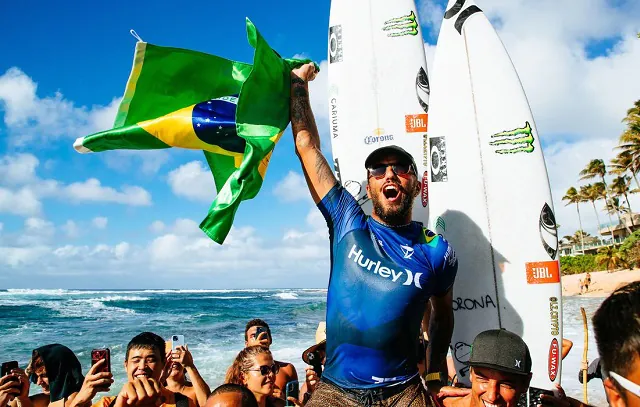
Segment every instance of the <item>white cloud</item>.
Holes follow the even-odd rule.
[[[51,179],[42,179],[37,176],[37,169],[39,165],[39,160],[31,154],[0,155],[0,213],[8,213],[21,216],[37,216],[42,213],[42,198],[55,198],[66,201],[79,202],[108,202],[136,206],[145,206],[151,204],[151,196],[147,190],[137,186],[123,186],[119,191],[111,187],[103,186],[99,180],[91,178],[83,182],[77,182],[67,185]]]
[[[74,201],[83,202],[91,201],[96,202],[108,202],[125,204],[135,206],[146,206],[151,205],[151,195],[143,188],[136,186],[124,186],[118,191],[110,187],[102,186],[100,180],[91,178],[85,181],[73,183],[67,186],[62,189],[62,194],[70,199]]]
[[[131,248],[130,244],[126,242],[121,242],[115,246],[113,252],[114,250],[115,257],[120,260],[122,260],[129,252]]]
[[[179,167],[168,174],[168,182],[172,190],[177,196],[181,196],[194,201],[211,202],[216,196],[215,184],[211,172],[199,161],[193,161]]]
[[[96,217],[92,219],[92,224],[95,228],[100,229],[105,229],[107,226],[108,222],[108,218],[104,217]]]
[[[191,219],[187,219],[181,218],[182,219],[177,219],[171,229],[172,233],[174,233],[180,236],[192,236],[196,235],[200,236],[202,233],[199,228],[199,224]]]
[[[22,216],[31,216],[40,214],[42,209],[42,205],[38,198],[33,191],[27,188],[23,188],[14,191],[6,188],[0,187],[0,213],[7,213]]]
[[[144,174],[155,174],[169,161],[171,157],[168,151],[164,150],[114,150],[102,155],[105,162],[108,167],[117,171],[125,173],[132,171],[132,165],[137,162],[141,163],[140,171]]]
[[[44,219],[35,217],[31,217],[24,220],[24,228],[21,234],[16,239],[16,246],[20,247],[31,246],[41,246],[50,243],[55,233],[55,227],[53,223]]]
[[[273,190],[273,192],[281,202],[292,202],[302,200],[312,200],[304,177],[300,174],[290,170],[285,177],[281,181],[277,183]]]
[[[39,160],[34,156],[30,154],[17,154],[15,155],[7,155],[0,158],[0,183],[7,185],[21,185],[33,182],[37,179],[35,171],[39,164]]]
[[[67,237],[71,238],[75,238],[79,236],[80,234],[80,230],[78,226],[75,222],[71,220],[67,220],[67,221],[61,228],[65,233]]]
[[[0,105],[5,112],[4,117],[4,123],[8,130],[10,144],[21,146],[33,141],[61,138],[66,138],[70,139],[89,134],[112,127],[115,116],[120,99],[113,99],[108,106],[76,107],[73,102],[68,100],[60,92],[40,98],[37,94],[37,83],[17,67],[12,67],[0,76]]]
[[[162,221],[156,220],[149,226],[149,230],[154,233],[157,234],[162,232],[165,230],[166,226]]]

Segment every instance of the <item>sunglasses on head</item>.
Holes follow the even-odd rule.
[[[249,369],[249,371],[259,371],[262,376],[266,376],[270,373],[272,373],[275,375],[277,375],[279,371],[280,366],[279,365],[274,363],[270,366],[266,365],[259,366],[259,368],[257,369]]]
[[[640,385],[635,383],[616,373],[611,371],[609,372],[610,376],[620,384],[620,386],[639,397],[640,397]]]
[[[390,166],[395,174],[399,176],[405,176],[411,173],[413,165],[408,163],[390,163],[386,164],[378,164],[368,168],[369,176],[373,176],[377,179],[384,177],[386,173],[388,167]]]

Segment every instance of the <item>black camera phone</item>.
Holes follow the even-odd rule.
[[[266,332],[268,338],[268,330],[267,328],[262,326],[258,326],[256,329],[254,336],[257,340],[262,332]]]
[[[20,368],[19,367],[19,365],[17,361],[10,361],[6,362],[3,362],[1,366],[0,378],[1,377],[3,377],[11,373],[12,370]]]
[[[309,352],[308,357],[309,363],[313,368],[318,377],[322,377],[322,361],[319,354],[318,350],[315,351],[310,353]]]
[[[295,406],[295,404],[287,399],[290,397],[292,397],[296,399],[299,399],[299,381],[291,381],[286,383],[285,392],[285,406]]]
[[[533,406],[544,405],[550,406],[553,405],[547,402],[546,404],[540,397],[543,394],[554,396],[553,392],[549,390],[545,390],[537,388],[530,387],[529,390],[530,401],[528,405]]]

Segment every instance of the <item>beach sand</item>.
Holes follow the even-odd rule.
[[[591,273],[591,284],[588,292],[580,294],[580,289],[579,280],[585,278],[585,274],[578,274],[562,276],[563,296],[574,296],[581,295],[584,297],[606,297],[619,286],[634,281],[640,280],[640,269],[622,270],[609,273],[605,271]]]

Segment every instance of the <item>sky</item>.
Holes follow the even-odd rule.
[[[253,54],[246,40],[244,18],[249,16],[272,47],[284,56],[304,56],[319,62],[322,71],[309,89],[326,156],[331,160],[327,99],[327,36],[330,2],[263,1],[188,3],[113,0],[101,3],[3,2],[0,11],[0,288],[247,288],[326,287],[329,273],[329,248],[326,224],[307,192],[289,129],[277,145],[260,195],[240,206],[233,229],[223,246],[213,242],[197,228],[217,192],[201,152],[176,149],[153,151],[118,151],[87,155],[77,154],[71,146],[76,138],[111,127],[130,71],[135,41],[128,31],[133,28],[148,43],[196,50],[250,63]],[[578,173],[592,158],[612,159],[626,111],[640,95],[637,71],[640,64],[640,2],[629,0],[477,0],[500,34],[519,74],[534,115],[547,164],[560,236],[571,234],[579,228],[575,205],[566,208],[561,198],[570,186],[579,186]],[[431,67],[445,5],[442,1],[416,0],[428,62]],[[584,230],[596,234],[596,214],[590,204],[580,206]],[[631,198],[631,205],[640,208],[640,199]],[[601,223],[608,221],[605,212],[599,213]]]

